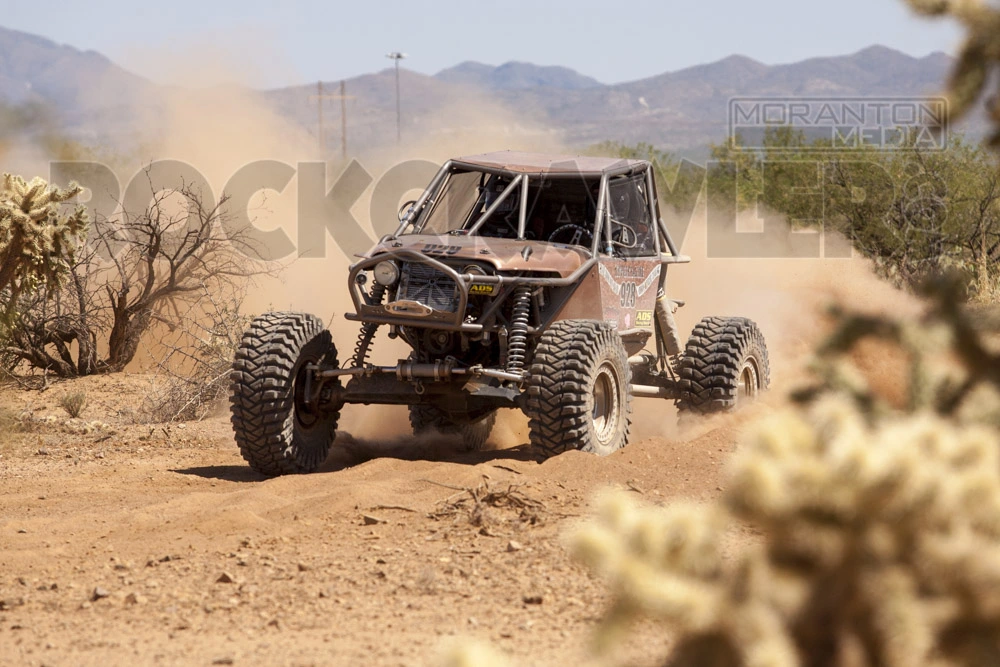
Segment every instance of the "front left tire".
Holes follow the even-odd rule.
[[[532,445],[548,457],[574,449],[605,456],[625,446],[628,441],[632,408],[631,371],[623,344],[616,330],[605,322],[590,320],[564,320],[553,323],[539,338],[531,365],[524,411],[529,418],[530,440]]]

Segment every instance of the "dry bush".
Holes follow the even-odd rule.
[[[215,412],[226,398],[229,386],[229,376],[235,351],[252,317],[240,313],[245,294],[244,290],[231,290],[223,297],[203,285],[201,294],[175,321],[183,323],[172,326],[152,353],[152,361],[156,369],[150,388],[142,399],[137,420],[144,423],[199,420]]]
[[[604,498],[597,519],[572,537],[575,553],[611,583],[617,599],[599,635],[607,645],[637,616],[664,619],[678,637],[666,664],[737,666],[987,665],[1000,664],[1000,382],[1000,356],[991,352],[987,332],[999,330],[988,312],[974,317],[957,305],[954,283],[935,287],[925,317],[918,322],[837,312],[838,327],[815,358],[815,383],[794,395],[799,405],[765,419],[750,432],[729,467],[730,482],[724,500],[705,506],[681,503],[664,508],[642,507],[621,494]],[[891,408],[846,359],[857,343],[870,336],[901,347],[911,361],[909,377],[897,379],[909,388],[909,404],[902,410]],[[762,543],[725,555],[727,532],[742,525],[759,531]]]
[[[79,418],[87,403],[87,397],[86,392],[80,391],[65,393],[60,399],[59,406],[72,418]]]
[[[465,488],[438,503],[438,508],[430,514],[431,518],[437,519],[465,517],[472,526],[488,528],[493,524],[503,522],[499,513],[507,512],[515,515],[518,522],[530,525],[540,524],[546,511],[544,503],[525,494],[518,485],[509,485],[505,488],[493,488],[485,480],[477,486]]]

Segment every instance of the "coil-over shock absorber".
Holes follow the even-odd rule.
[[[507,353],[507,371],[513,373],[523,371],[527,348],[527,338],[531,308],[531,289],[528,285],[516,288],[512,296],[513,303],[510,330],[508,334]]]
[[[379,326],[379,323],[369,322],[365,322],[361,326],[354,352],[352,359],[353,367],[359,367],[363,366],[367,359],[369,353],[372,340]],[[386,286],[374,282],[370,294],[370,299],[373,304],[381,304],[386,291]]]

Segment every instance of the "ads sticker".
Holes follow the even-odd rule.
[[[493,284],[472,284],[468,292],[473,295],[490,295],[494,294],[496,286]]]
[[[652,322],[653,311],[646,310],[644,311],[637,311],[635,325],[638,327],[650,326]]]

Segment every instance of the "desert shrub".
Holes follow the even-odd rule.
[[[936,287],[923,319],[909,320],[837,312],[835,331],[817,353],[814,384],[794,394],[795,405],[761,421],[749,433],[729,466],[729,485],[724,499],[709,505],[679,503],[663,508],[640,506],[624,495],[611,495],[600,501],[597,519],[573,535],[575,553],[610,583],[616,599],[599,636],[608,644],[637,616],[666,620],[678,637],[666,665],[913,665],[1000,664],[1000,429],[1000,356],[991,351],[988,332],[998,324],[988,312],[973,316],[956,304],[954,283]],[[847,359],[859,341],[873,337],[904,349],[910,361],[908,405],[892,409]],[[742,525],[760,533],[760,543],[727,555],[727,531]]]
[[[783,216],[794,229],[822,224],[824,231],[841,233],[856,252],[871,260],[877,273],[897,286],[913,291],[929,279],[950,273],[962,275],[969,295],[980,301],[994,301],[1000,291],[1000,170],[994,153],[954,132],[942,148],[929,148],[915,142],[904,150],[871,147],[834,149],[828,140],[808,141],[803,133],[787,125],[768,129],[761,148],[729,143],[712,148],[715,162],[707,175],[711,218],[758,206]],[[802,196],[810,188],[817,188],[816,196]]]
[[[59,406],[72,418],[79,418],[87,403],[87,397],[86,392],[80,391],[65,393],[60,399]]]
[[[177,325],[163,337],[152,353],[152,360],[155,370],[151,385],[143,397],[138,412],[138,420],[147,423],[200,420],[217,410],[227,395],[233,358],[242,336],[253,317],[240,313],[245,293],[241,290],[231,291],[224,298],[203,285],[202,293],[178,319],[184,325]]]

